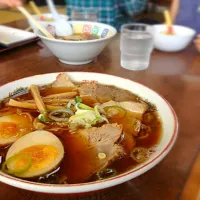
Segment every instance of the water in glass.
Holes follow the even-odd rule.
[[[121,58],[121,66],[124,68],[132,70],[142,70],[147,68],[149,64],[150,57],[153,47],[153,36],[151,31],[147,31],[150,29],[147,29],[145,24],[145,28],[143,31],[141,28],[137,29],[138,28],[134,29],[132,26],[128,25],[130,29],[124,30],[122,26],[121,38],[120,42]]]

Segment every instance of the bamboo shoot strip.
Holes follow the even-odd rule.
[[[36,104],[34,103],[30,103],[17,101],[12,99],[10,99],[8,103],[8,106],[16,107],[23,108],[32,109],[36,110],[37,108]]]
[[[47,99],[42,98],[45,104],[49,104],[60,103],[67,103],[72,100],[74,99],[66,99],[52,98],[45,98]],[[34,100],[25,100],[24,102],[30,103],[34,103]]]
[[[44,99],[51,98],[63,98],[61,99],[66,98],[71,98],[76,96],[77,94],[77,92],[65,92],[67,93],[62,93],[49,95],[45,97],[43,97]]]
[[[30,103],[23,101],[17,101],[13,99],[10,99],[7,105],[8,106],[16,107],[21,108],[30,109],[37,110],[37,107],[35,103]],[[62,108],[65,108],[62,106],[58,106],[48,105],[46,106],[47,110],[51,110],[50,111]]]
[[[45,112],[47,110],[45,105],[40,95],[40,93],[38,88],[39,87],[35,85],[31,85],[30,88],[31,93],[35,101],[35,103],[38,109],[41,114]]]

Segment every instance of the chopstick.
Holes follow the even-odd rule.
[[[24,30],[26,31],[31,31],[32,29],[32,27],[29,27]]]
[[[169,13],[168,10],[165,10],[164,13],[165,21],[168,28],[167,27],[167,31],[169,34],[173,34],[174,33],[172,23],[172,21]]]
[[[46,34],[46,37],[53,39],[55,39],[45,28],[41,26],[41,24],[37,22],[25,8],[21,6],[17,7],[17,8],[20,12],[26,16],[26,18],[30,20],[45,36]]]
[[[37,6],[34,1],[30,1],[29,4],[32,8],[34,12],[39,16],[37,17],[42,17],[42,14]]]
[[[172,25],[172,21],[170,16],[168,10],[165,10],[164,12],[165,20],[167,25],[170,26]]]

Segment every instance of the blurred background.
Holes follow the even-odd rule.
[[[137,16],[138,20],[140,20],[143,22],[149,21],[153,23],[162,23],[163,21],[163,10],[164,10],[170,6],[171,0],[148,0],[148,5],[146,8],[146,9],[141,15]],[[21,19],[25,18],[24,17],[18,10],[14,9],[3,9],[5,10],[0,10],[0,24],[2,24],[10,22]],[[57,6],[58,11],[63,14],[66,14],[66,11],[65,0],[54,0],[54,1]],[[40,8],[42,12],[49,12],[49,11],[46,5],[46,1],[44,0],[35,0],[35,2]],[[32,9],[30,9],[28,5],[27,3],[26,8],[32,13],[33,13]]]
[[[35,3],[40,6],[46,5],[46,1],[44,0],[35,0]],[[65,5],[65,0],[54,0],[54,2],[58,5]]]

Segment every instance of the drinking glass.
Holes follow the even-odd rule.
[[[143,70],[147,68],[149,66],[150,56],[153,49],[153,29],[154,28],[149,25],[143,24],[136,24],[132,23],[134,24],[126,24],[122,26],[121,31],[120,45],[121,57],[121,66],[126,69],[133,70]]]
[[[98,11],[93,9],[83,9],[85,10],[79,9],[76,9],[72,10],[71,20],[72,19],[74,21],[90,21],[97,22],[98,20]]]

